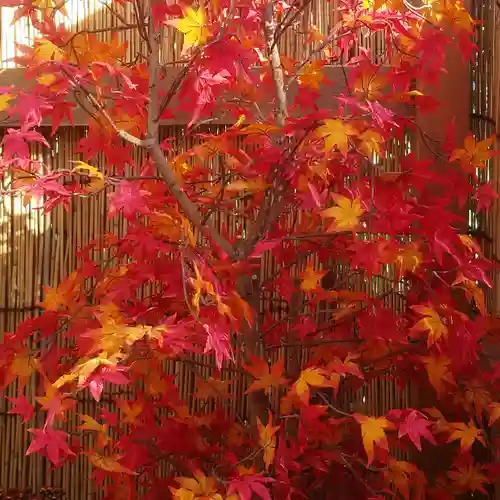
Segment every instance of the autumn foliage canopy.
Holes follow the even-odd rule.
[[[79,267],[56,287],[45,289],[42,312],[4,335],[0,348],[0,380],[4,389],[14,383],[19,395],[10,399],[10,413],[18,414],[32,438],[27,454],[41,453],[57,468],[77,459],[91,461],[94,481],[108,499],[332,499],[444,499],[486,494],[498,473],[493,428],[500,415],[500,367],[485,352],[495,341],[498,324],[487,313],[484,290],[491,286],[492,267],[467,226],[469,200],[477,212],[488,211],[497,194],[478,172],[489,168],[495,138],[479,140],[470,135],[456,144],[452,121],[443,137],[429,137],[418,118],[436,112],[440,104],[426,91],[439,83],[449,46],[462,52],[465,65],[474,53],[476,24],[459,0],[364,0],[329,1],[312,0],[211,0],[196,4],[158,0],[114,0],[104,3],[114,19],[113,27],[93,32],[67,27],[64,1],[0,0],[2,5],[16,8],[15,20],[27,18],[38,31],[32,46],[19,46],[15,62],[26,68],[26,88],[0,88],[0,110],[14,124],[3,134],[0,170],[4,184],[2,195],[43,202],[43,211],[71,210],[73,200],[106,195],[107,218],[126,218],[126,234],[105,233],[78,252]],[[51,148],[59,127],[72,126],[75,113],[88,114],[88,130],[65,167],[54,171],[31,153],[33,146]],[[377,414],[353,402],[356,394],[378,383],[412,391],[413,408],[388,401]],[[323,27],[306,24],[311,8],[324,9],[335,22]],[[196,145],[189,149],[176,137],[165,136],[165,125],[179,124]],[[179,374],[165,367],[183,365],[191,373],[192,387],[181,395]],[[285,37],[298,39],[304,55],[299,60],[286,53]],[[78,405],[83,393],[94,399],[96,411],[87,415]],[[183,40],[179,61],[167,59],[173,40]],[[25,387],[34,376],[38,382],[37,398],[27,397]],[[130,33],[139,39],[132,57],[125,41]],[[34,425],[34,411],[44,414],[44,425]],[[236,394],[235,378],[245,381],[243,390]]]

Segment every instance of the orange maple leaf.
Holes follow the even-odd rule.
[[[492,402],[492,397],[489,391],[485,387],[483,382],[477,378],[475,378],[468,381],[467,385],[463,388],[463,392],[459,391],[456,395],[454,401],[463,405],[468,412],[474,411],[477,417],[478,421],[482,421],[482,416],[484,412]]]
[[[490,404],[488,408],[489,417],[489,424],[490,426],[494,424],[500,417],[500,403],[495,402]]]
[[[385,430],[393,428],[390,421],[383,417],[370,417],[359,414],[353,414],[354,418],[357,420],[361,427],[362,438],[364,447],[368,458],[368,465],[371,464],[374,458],[375,445],[384,450],[388,450],[388,444]]]
[[[418,471],[418,468],[413,464],[409,462],[390,459],[388,466],[388,470],[384,472],[384,477],[389,486],[393,486],[405,499],[409,499],[409,491],[411,476]]]
[[[259,417],[257,417],[257,425],[259,436],[259,444],[263,450],[263,458],[266,470],[268,470],[273,460],[275,455],[276,443],[276,434],[280,428],[280,426],[272,427],[272,415],[269,411],[269,418],[268,422],[266,426],[263,425]]]
[[[398,276],[401,277],[407,272],[415,272],[418,268],[423,260],[423,255],[420,251],[417,243],[413,243],[400,246],[397,250],[394,257],[394,263],[396,264]]]
[[[446,387],[444,382],[455,386],[455,381],[453,375],[450,371],[449,368],[451,361],[448,357],[442,356],[437,357],[431,356],[422,358],[424,364],[431,384],[435,389],[438,395],[442,395],[444,392]]]
[[[379,133],[372,129],[368,129],[363,132],[359,137],[360,142],[359,149],[370,159],[372,159],[374,154],[380,155],[380,157],[384,156],[382,151],[381,146],[384,141],[384,137]]]
[[[125,423],[135,424],[139,416],[142,412],[144,407],[143,403],[140,401],[136,401],[129,404],[129,401],[120,399],[116,401],[117,406],[121,409],[124,415],[122,421]]]
[[[453,481],[460,491],[466,492],[469,491],[478,491],[487,494],[484,485],[490,482],[486,475],[477,467],[469,464],[462,467],[459,467],[447,473],[448,477],[453,480]]]
[[[8,369],[10,375],[12,376],[11,381],[17,376],[19,390],[23,389],[28,381],[31,377],[33,373],[39,366],[38,359],[28,353],[28,351],[23,351],[23,352],[16,354],[13,360]]]
[[[326,271],[317,271],[314,269],[314,265],[310,264],[301,275],[301,289],[306,292],[310,292],[316,290],[320,285],[321,280],[326,273]]]
[[[208,377],[207,380],[200,378],[197,381],[196,392],[194,397],[198,399],[208,399],[212,398],[215,399],[222,398],[226,399],[229,398],[229,390],[230,380],[222,380],[219,378],[212,377]]]
[[[246,392],[247,393],[253,392],[259,390],[263,390],[268,394],[270,387],[278,387],[287,382],[287,379],[283,377],[284,365],[284,361],[282,357],[270,367],[266,361],[252,355],[249,355],[250,365],[243,363],[243,368],[251,374],[256,380],[248,388]]]
[[[419,314],[425,317],[415,324],[411,329],[412,332],[428,332],[428,346],[430,346],[443,338],[447,338],[448,334],[448,328],[442,321],[440,315],[432,307],[420,305],[415,305],[410,307]]]
[[[303,86],[308,87],[314,90],[319,90],[319,84],[324,80],[324,76],[321,71],[321,67],[325,64],[321,61],[314,61],[309,63],[304,66],[301,74],[298,79],[299,84]]]
[[[378,66],[369,65],[362,70],[355,78],[353,84],[354,91],[358,96],[368,100],[378,100],[382,95],[383,88],[387,85],[388,81],[387,77],[379,73],[380,69]]]
[[[449,422],[445,419],[444,415],[436,408],[428,408],[422,410],[430,416],[435,420],[433,424],[433,433],[436,434],[444,432],[450,433],[450,426]]]
[[[462,422],[456,423],[450,423],[451,433],[448,442],[452,442],[458,440],[460,441],[460,448],[462,452],[467,451],[471,449],[474,442],[478,441],[485,445],[482,430],[478,429],[471,421],[468,425]]]
[[[488,149],[493,145],[496,138],[495,134],[481,141],[477,142],[473,136],[469,134],[464,141],[464,148],[458,148],[453,151],[450,158],[451,162],[458,160],[460,161],[462,167],[467,171],[472,172],[474,169],[486,167],[486,162],[499,152]]]
[[[54,311],[67,310],[71,311],[77,303],[81,290],[82,281],[80,275],[76,272],[72,272],[69,276],[60,283],[56,288],[44,287],[44,300],[39,304],[45,309],[49,311]]]

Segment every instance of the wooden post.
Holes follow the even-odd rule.
[[[439,102],[439,106],[436,110],[424,113],[417,111],[416,121],[420,131],[415,131],[414,148],[419,159],[428,159],[435,160],[438,169],[442,165],[444,160],[438,160],[432,150],[440,152],[440,143],[444,142],[448,126],[454,121],[455,125],[454,141],[458,146],[462,145],[464,140],[470,129],[470,87],[471,83],[469,63],[465,60],[459,49],[458,41],[454,41],[446,49],[445,72],[440,76],[437,86],[420,84],[417,88],[427,96],[431,96]],[[424,447],[423,453],[416,457],[417,463],[429,473],[431,477],[445,470],[450,464],[450,455],[448,447]],[[434,391],[419,391],[414,396],[420,408],[431,407],[435,405],[436,399]],[[466,207],[461,214],[467,221],[467,213],[468,207]],[[426,140],[425,137],[430,137],[432,141]],[[460,303],[459,307],[468,305]]]

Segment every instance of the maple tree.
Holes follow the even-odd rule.
[[[491,286],[492,265],[469,232],[464,211],[468,199],[476,200],[476,211],[487,211],[497,194],[477,173],[494,157],[494,138],[437,141],[424,158],[412,151],[408,137],[427,139],[414,114],[432,112],[436,104],[423,90],[443,73],[447,45],[459,46],[465,61],[474,53],[475,23],[460,0],[424,0],[418,7],[405,0],[348,0],[338,3],[321,2],[339,21],[333,26],[298,31],[298,21],[316,0],[215,0],[198,4],[160,0],[113,0],[108,7],[116,22],[103,38],[89,30],[77,31],[58,21],[65,14],[63,1],[2,0],[0,4],[16,7],[15,20],[27,18],[38,32],[32,46],[19,46],[15,62],[25,68],[27,88],[0,88],[0,111],[16,123],[3,134],[0,172],[7,186],[1,194],[41,200],[46,212],[107,190],[107,217],[123,216],[128,222],[126,235],[108,233],[79,251],[79,267],[55,288],[45,288],[42,315],[26,320],[3,338],[0,349],[1,387],[17,384],[18,396],[10,399],[9,413],[19,415],[32,438],[27,454],[42,453],[56,468],[83,456],[94,466],[94,478],[110,498],[180,499],[399,498],[443,498],[486,493],[498,472],[498,463],[485,452],[497,450],[492,429],[499,417],[499,364],[484,357],[485,346],[495,342],[499,326],[486,310],[484,289]],[[377,379],[415,388],[427,396],[412,408],[387,407],[378,415],[345,406],[342,394],[363,389]],[[71,163],[57,171],[29,154],[34,144],[48,148],[60,126],[71,126],[76,112],[89,114],[88,128]],[[90,416],[80,411],[76,394],[86,392],[96,401],[117,388],[135,388],[135,397],[114,398],[114,412],[103,408]],[[182,398],[177,377],[164,371],[169,359],[185,363],[197,378],[190,395]],[[187,150],[173,137],[164,137],[162,126],[188,114],[186,133],[197,140]],[[180,68],[172,69],[163,50],[175,32],[183,38]],[[283,53],[281,41],[287,31],[300,38],[305,56],[297,61]],[[131,62],[117,32],[134,31],[142,40]],[[245,381],[245,415],[236,410],[231,372]],[[328,67],[342,67],[344,90],[338,96],[329,91]],[[39,379],[39,396],[30,401],[24,389],[32,377]],[[380,54],[363,45],[371,36],[382,40]],[[399,166],[393,172],[379,168],[384,157],[394,159]],[[424,459],[439,450],[443,459],[437,469]],[[177,473],[167,478],[157,471],[164,461]],[[72,429],[67,416],[80,412],[80,426]],[[42,412],[45,424],[37,428],[32,421],[35,412]],[[393,293],[404,304],[393,309],[387,299]],[[223,116],[230,125],[203,129]],[[129,8],[132,23],[118,13]],[[306,362],[299,358],[302,348],[309,352]],[[98,166],[97,155],[103,155],[106,167]],[[84,446],[79,435],[93,434]],[[214,367],[210,377],[200,367]],[[338,270],[349,268],[347,279]]]

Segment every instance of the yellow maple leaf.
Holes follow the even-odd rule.
[[[53,84],[57,79],[57,78],[54,74],[48,73],[44,73],[39,76],[36,79],[39,84],[45,86],[49,86]]]
[[[428,346],[430,346],[443,338],[446,339],[448,335],[448,328],[442,321],[440,315],[431,307],[420,305],[416,305],[411,308],[424,317],[411,328],[411,332],[428,332]]]
[[[206,24],[206,18],[204,9],[201,7],[196,10],[189,7],[185,10],[183,18],[169,21],[168,23],[176,28],[184,34],[184,39],[183,52],[192,47],[195,47],[206,42],[211,34]]]
[[[79,361],[69,373],[64,374],[52,384],[55,388],[59,388],[77,379],[78,381],[78,386],[81,387],[92,374],[96,370],[101,366],[116,366],[116,361],[111,361],[105,358],[105,356],[101,356],[94,358],[84,358]]]
[[[280,426],[272,427],[272,416],[269,411],[269,420],[266,426],[263,425],[259,417],[257,417],[257,425],[259,436],[259,444],[263,450],[263,458],[266,470],[268,470],[274,458],[276,446],[276,434],[280,428]]]
[[[106,432],[108,428],[108,424],[101,424],[94,419],[90,416],[85,414],[81,414],[80,417],[83,422],[78,428],[82,430],[87,430],[99,432]]]
[[[308,87],[314,90],[319,90],[319,84],[324,80],[324,76],[320,69],[324,64],[320,61],[314,61],[309,63],[304,66],[301,74],[298,78],[299,84],[303,86]]]
[[[246,180],[238,180],[233,182],[226,186],[226,191],[238,191],[259,192],[264,190],[271,186],[270,184],[266,183],[262,177],[258,177],[258,178]]]
[[[76,165],[71,171],[79,175],[87,176],[90,181],[85,187],[85,192],[94,192],[102,190],[105,186],[104,176],[97,168],[86,163],[82,161],[73,161]]]
[[[311,263],[301,275],[301,289],[306,292],[310,292],[316,290],[320,285],[321,280],[326,273],[326,271],[316,271]]]
[[[465,170],[470,172],[477,168],[486,168],[486,162],[494,156],[496,152],[489,149],[493,144],[497,136],[493,135],[488,138],[481,141],[477,142],[473,136],[469,134],[464,141],[464,148],[458,148],[453,151],[450,158],[451,162],[459,160],[462,166]]]
[[[93,431],[98,433],[97,442],[97,447],[104,448],[111,439],[111,438],[106,435],[109,427],[108,424],[101,424],[91,417],[89,415],[81,414],[80,417],[84,422],[77,428],[83,430]]]
[[[179,500],[194,500],[195,498],[217,500],[223,500],[223,498],[218,492],[217,483],[216,479],[212,477],[207,477],[203,472],[199,471],[194,472],[194,478],[184,477],[175,478],[175,481],[180,484],[180,488],[169,487],[174,499]]]
[[[459,440],[460,442],[460,448],[462,452],[467,451],[471,449],[474,442],[478,441],[485,445],[484,439],[482,435],[482,430],[478,429],[473,423],[466,424],[462,422],[456,423],[450,423],[451,433],[449,437],[448,442]]]
[[[324,121],[324,125],[318,128],[317,132],[320,138],[324,138],[325,151],[329,151],[335,147],[344,155],[347,154],[349,147],[349,138],[358,135],[357,129],[349,123],[338,119],[329,119]]]
[[[15,95],[7,93],[0,95],[0,111],[4,111],[9,108],[9,104],[15,97]]]
[[[346,231],[354,229],[359,225],[359,219],[365,211],[361,206],[361,202],[359,198],[350,199],[342,195],[335,195],[334,200],[338,206],[331,207],[325,210],[320,213],[321,217],[326,218],[335,218],[335,224],[328,231]]]
[[[310,387],[331,387],[335,385],[331,380],[329,380],[327,372],[321,368],[315,367],[310,367],[301,371],[300,376],[294,384],[292,390],[300,399],[303,403],[308,404],[310,395]]]
[[[368,458],[368,464],[371,464],[374,458],[375,444],[385,450],[389,449],[385,430],[389,429],[393,426],[390,421],[383,417],[370,417],[359,414],[355,414],[352,416],[357,420],[361,427],[362,438],[364,447]]]
[[[444,383],[445,381],[449,384],[455,385],[455,381],[452,373],[450,372],[449,367],[451,363],[450,359],[444,356],[435,357],[433,356],[421,358],[424,364],[431,384],[435,389],[438,395],[442,395],[444,392],[446,387]]]
[[[359,148],[365,155],[371,159],[375,153],[380,156],[382,156],[381,145],[384,141],[384,139],[382,135],[374,130],[368,129],[362,133],[359,137],[360,143]]]
[[[64,52],[52,42],[46,39],[42,39],[35,42],[35,48],[34,53],[37,59],[44,61],[57,61],[59,62],[63,60],[65,56]]]
[[[259,135],[259,136],[263,135],[268,136],[273,133],[280,129],[276,126],[264,123],[251,123],[246,126],[242,127],[239,132],[242,135]]]
[[[132,475],[137,475],[137,473],[126,467],[120,464],[118,460],[119,460],[123,457],[119,455],[103,456],[94,453],[88,453],[88,458],[92,465],[105,471],[109,472],[113,472]]]

